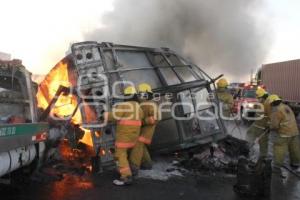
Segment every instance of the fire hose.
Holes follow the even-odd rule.
[[[296,172],[287,166],[285,165],[282,166],[282,167],[298,178],[300,179],[300,174]]]

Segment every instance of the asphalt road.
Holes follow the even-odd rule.
[[[214,200],[237,200],[244,199],[239,197],[233,192],[232,187],[235,182],[235,177],[209,176],[197,176],[173,177],[166,181],[155,180],[142,178],[138,179],[133,186],[119,187],[113,186],[111,181],[114,175],[110,173],[94,176],[87,176],[81,177],[77,176],[67,175],[61,180],[52,182],[48,184],[36,183],[20,187],[1,187],[1,199],[10,200],[100,200],[128,200],[143,199],[147,200],[160,199],[180,200],[184,199],[191,200],[197,199]],[[284,184],[278,179],[273,179],[271,200],[293,200],[300,199],[300,186],[299,182],[295,177],[291,176]]]

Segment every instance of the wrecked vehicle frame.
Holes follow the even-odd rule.
[[[115,96],[122,96],[122,91],[130,82],[136,85],[145,82],[151,85],[154,93],[159,93],[161,98],[158,103],[169,102],[173,105],[175,103],[182,103],[182,106],[176,106],[175,111],[176,115],[189,118],[188,120],[177,120],[172,117],[170,113],[162,113],[162,118],[157,126],[151,147],[152,150],[158,152],[169,152],[193,147],[206,144],[226,138],[226,130],[220,117],[217,117],[213,120],[201,120],[195,117],[190,118],[188,117],[196,113],[203,116],[208,115],[208,112],[212,112],[215,108],[208,104],[199,108],[196,104],[206,102],[211,94],[214,94],[214,80],[208,76],[205,72],[173,51],[167,48],[153,48],[119,45],[108,43],[88,42],[74,43],[71,48],[71,53],[60,61],[68,65],[68,72],[70,77],[77,77],[70,80],[73,87],[69,88],[70,92],[76,95],[78,105],[82,118],[82,127],[91,131],[94,149],[96,153],[96,159],[100,159],[100,163],[101,167],[110,166],[113,162],[114,137],[115,133],[114,124],[109,124],[103,127],[98,126],[102,123],[103,113],[106,109],[110,110],[115,103],[123,100]],[[184,106],[186,102],[194,106]],[[168,98],[168,94],[173,94],[172,98]],[[116,81],[120,84],[115,85]]]

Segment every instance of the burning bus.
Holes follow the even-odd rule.
[[[84,133],[83,137],[79,138],[76,142],[84,143],[94,149],[96,156],[100,161],[102,167],[110,164],[114,161],[111,155],[114,149],[114,141],[115,127],[111,123],[101,127],[103,116],[103,112],[110,109],[117,102],[121,101],[120,97],[124,88],[131,83],[135,85],[145,82],[149,84],[154,88],[154,92],[159,95],[158,102],[167,106],[163,108],[162,118],[156,129],[152,147],[154,151],[166,152],[193,147],[222,139],[226,136],[226,130],[220,117],[211,117],[207,119],[218,107],[214,107],[211,101],[216,101],[208,97],[214,92],[214,80],[207,75],[203,70],[168,48],[154,48],[120,45],[106,42],[100,43],[92,42],[74,43],[71,48],[71,53],[64,58],[55,66],[41,83],[37,92],[38,106],[49,111],[51,117],[59,120],[63,119],[70,123],[78,125]],[[174,113],[178,118],[173,118]]]

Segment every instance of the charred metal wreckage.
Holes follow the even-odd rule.
[[[168,152],[193,147],[222,139],[226,136],[226,131],[221,119],[217,117],[210,120],[200,120],[196,115],[207,117],[216,109],[211,105],[202,103],[210,100],[209,95],[213,93],[213,84],[214,80],[198,67],[183,58],[179,55],[167,48],[153,48],[119,45],[109,43],[84,42],[73,44],[71,48],[71,53],[61,61],[68,63],[68,72],[73,74],[72,87],[68,89],[76,95],[78,104],[82,118],[82,127],[90,130],[92,135],[93,145],[96,155],[94,162],[99,164],[100,168],[105,168],[113,163],[112,153],[114,148],[114,125],[110,124],[103,126],[98,126],[103,123],[103,112],[110,109],[116,102],[121,101],[120,97],[124,88],[131,83],[135,85],[145,82],[152,85],[154,93],[159,95],[159,104],[168,102],[167,107],[172,108],[177,117],[186,118],[182,120],[172,118],[172,109],[162,112],[162,118],[156,129],[153,143],[151,147],[153,151]],[[168,110],[164,106],[163,109]]]
[[[103,125],[103,112],[111,109],[114,104],[123,100],[122,93],[124,87],[131,83],[135,85],[145,82],[152,86],[159,105],[163,105],[162,118],[157,127],[152,146],[152,151],[165,152],[170,152],[178,150],[192,148],[204,144],[217,141],[226,137],[226,131],[221,119],[215,116],[209,120],[201,120],[197,115],[203,117],[211,117],[211,113],[218,108],[206,102],[215,101],[208,97],[214,90],[214,80],[198,67],[167,48],[152,48],[118,45],[110,43],[84,42],[72,44],[71,53],[61,60],[56,67],[65,69],[64,80],[46,76],[45,80],[38,87],[31,79],[30,74],[19,61],[0,62],[0,121],[0,177],[28,166],[34,168],[39,166],[45,155],[53,143],[66,136],[72,144],[78,144],[84,133],[90,133],[92,140],[92,146],[94,153],[92,160],[94,168],[98,171],[114,165],[113,153],[114,147],[115,128],[113,124]],[[61,107],[56,105],[57,100],[61,103],[72,102],[72,106],[67,108],[68,114],[56,112]],[[72,129],[66,130],[71,124],[75,124]],[[41,104],[44,112],[39,114]],[[34,96],[38,88],[37,98]],[[61,96],[65,100],[61,102]],[[175,113],[177,119],[173,118]],[[54,95],[50,95],[54,90]],[[63,124],[63,128],[58,127]]]

